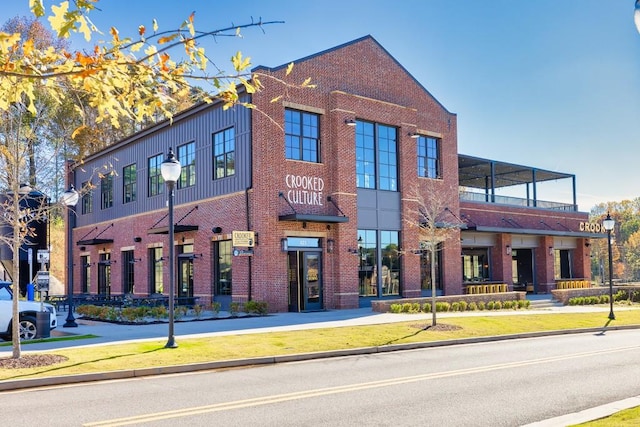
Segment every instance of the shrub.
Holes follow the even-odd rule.
[[[506,300],[508,301],[504,301],[502,305],[502,308],[506,309],[510,309],[514,308],[514,306],[513,301],[512,301]]]
[[[486,306],[485,302],[483,301],[479,301],[477,304],[478,309],[481,311],[485,310]]]
[[[468,305],[467,301],[463,301],[465,300],[459,302],[460,306],[460,311],[467,311],[468,309]]]
[[[205,307],[204,306],[199,304],[195,304],[193,307],[193,311],[194,315],[196,318],[200,318],[203,312]]]
[[[398,314],[401,313],[402,309],[402,305],[400,304],[395,303],[390,305],[389,310],[392,313]]]
[[[407,302],[402,304],[402,308],[401,312],[404,313],[409,313],[411,310],[411,303],[410,303]]]
[[[422,307],[422,311],[426,313],[431,313],[432,309],[431,311],[432,307],[431,302],[427,302],[429,303],[424,303]]]
[[[607,295],[600,295],[599,299],[599,303],[602,304],[608,304],[609,302],[609,296]]]
[[[151,316],[158,320],[163,319],[168,317],[168,312],[167,308],[163,305],[159,305],[159,306],[152,307],[149,312],[150,316]]]
[[[221,303],[217,302],[218,301],[213,301],[210,306],[211,311],[213,312],[214,316],[217,316],[219,313],[221,309]]]
[[[256,301],[249,301],[244,304],[244,311],[249,314],[256,314],[262,316],[266,315],[268,313],[267,304],[266,302]]]
[[[451,311],[458,312],[456,311],[460,311],[460,306],[459,302],[453,302],[451,305]]]
[[[493,310],[495,305],[496,304],[492,301],[490,301],[486,303],[486,309],[489,310]]]
[[[240,311],[242,307],[242,303],[240,302],[232,302],[230,303],[229,312],[231,316],[232,317],[236,317]]]
[[[478,306],[476,302],[470,302],[468,306],[468,310],[471,311],[476,311],[478,308]]]
[[[436,305],[436,312],[446,312],[450,311],[451,305],[447,302],[437,302]]]
[[[503,308],[503,305],[501,301],[495,301],[494,304],[494,310],[499,310]]]

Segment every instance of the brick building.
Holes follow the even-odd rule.
[[[566,178],[574,176],[458,155],[456,115],[447,110],[374,39],[367,36],[297,61],[292,73],[297,81],[310,77],[317,88],[291,91],[283,102],[272,102],[276,88],[245,96],[259,111],[237,107],[224,112],[219,104],[201,104],[89,157],[70,174],[75,186],[83,189],[73,230],[74,293],[148,296],[168,293],[167,191],[160,175],[160,165],[171,146],[183,168],[175,193],[176,295],[200,297],[201,301],[219,301],[225,308],[232,301],[266,301],[271,311],[295,311],[365,307],[372,299],[422,296],[430,293],[431,262],[415,225],[419,223],[414,195],[435,195],[446,201],[442,214],[460,225],[441,246],[434,261],[439,294],[458,294],[469,290],[469,284],[498,282],[535,291],[550,290],[558,278],[590,278],[588,239],[601,235],[586,224],[589,215],[577,211],[576,204],[545,204],[535,199],[536,182]],[[494,190],[515,183],[534,188],[534,196],[514,204],[495,196]],[[287,67],[260,68],[256,70],[283,78]]]

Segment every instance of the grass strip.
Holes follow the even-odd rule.
[[[460,328],[456,330],[431,330],[424,327],[431,325],[431,319],[417,319],[413,321],[375,325],[342,327],[196,338],[191,339],[176,337],[179,347],[175,349],[164,349],[166,340],[107,345],[88,348],[69,348],[52,351],[56,354],[67,357],[67,361],[46,367],[22,369],[0,369],[0,380],[68,375],[186,364],[255,357],[280,355],[409,343],[515,334],[519,333],[629,325],[640,325],[640,310],[617,311],[615,320],[609,321],[607,314],[602,312],[469,317],[439,318],[438,324],[454,325]]]

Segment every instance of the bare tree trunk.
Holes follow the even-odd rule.
[[[435,251],[434,246],[432,243],[430,250],[431,264],[430,269],[431,267],[431,287],[432,299],[431,303],[432,309],[432,326],[436,326],[436,291],[435,268]]]

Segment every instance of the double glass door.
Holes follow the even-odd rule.
[[[320,310],[323,308],[322,299],[322,252],[318,251],[288,251],[289,298],[289,310],[294,312]]]

